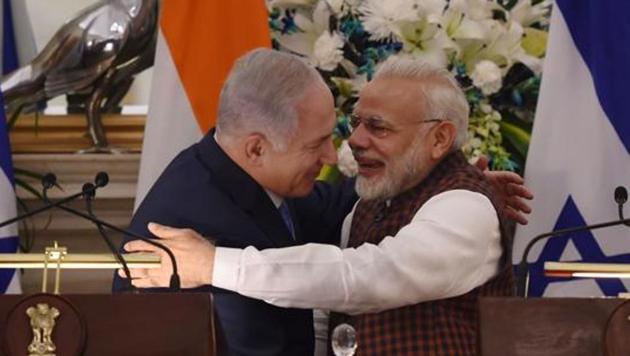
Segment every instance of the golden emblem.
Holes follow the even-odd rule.
[[[30,307],[26,310],[26,314],[30,317],[30,324],[33,334],[33,339],[28,348],[29,356],[55,356],[54,352],[56,348],[51,338],[55,324],[55,320],[60,314],[59,309],[52,307],[45,303],[39,303],[34,307]]]

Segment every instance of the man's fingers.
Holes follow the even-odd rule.
[[[148,269],[138,269],[134,268],[129,270],[131,279],[142,278],[147,278],[149,275]],[[118,269],[117,272],[120,277],[125,278],[127,277],[123,269]]]
[[[162,239],[168,239],[177,237],[181,237],[183,235],[192,235],[197,234],[193,230],[176,228],[171,227],[152,222],[148,223],[148,230],[153,234],[158,237]]]
[[[522,199],[518,197],[514,196],[507,198],[506,205],[513,209],[517,210],[515,211],[521,212],[527,214],[531,213],[531,207]]]
[[[156,252],[160,251],[160,249],[144,241],[140,240],[132,240],[134,241],[127,242],[123,247],[124,250],[128,252]]]
[[[532,200],[534,197],[533,193],[525,186],[521,184],[509,183],[508,184],[508,191],[510,195],[514,195],[525,199]]]
[[[152,288],[161,287],[162,285],[152,278],[139,278],[137,279],[132,279],[131,283],[134,287],[141,288]]]
[[[523,178],[519,175],[513,172],[507,171],[492,171],[496,179],[506,184],[510,183],[520,185],[522,185],[524,182]]]
[[[522,225],[526,225],[528,224],[528,220],[525,216],[514,209],[508,206],[506,206],[504,210],[506,217]]]
[[[484,171],[488,169],[488,165],[489,161],[487,156],[483,155],[480,155],[474,165],[479,169],[482,171]]]

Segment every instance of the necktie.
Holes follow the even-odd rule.
[[[295,236],[294,227],[290,213],[287,204],[283,201],[279,208],[278,209],[283,220],[287,228],[290,233],[291,237],[295,240]]]

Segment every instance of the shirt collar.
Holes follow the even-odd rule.
[[[265,190],[265,191],[277,209],[278,208],[279,208],[282,203],[283,203],[284,199],[278,195],[266,189]]]
[[[266,193],[269,197],[277,209],[280,207],[284,200],[283,198],[267,189],[264,189]],[[217,140],[217,134],[215,130],[213,137],[216,142]]]

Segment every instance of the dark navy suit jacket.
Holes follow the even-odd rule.
[[[264,189],[229,158],[217,144],[211,131],[198,143],[181,152],[168,166],[148,193],[132,219],[130,230],[141,235],[152,237],[145,226],[151,221],[170,226],[194,229],[202,235],[215,239],[218,246],[242,248],[252,246],[261,249],[291,246],[309,242],[338,243],[341,223],[357,199],[352,186],[354,181],[347,181],[335,187],[317,182],[314,192],[306,198],[286,200],[293,218],[296,240],[292,238],[278,211]],[[208,286],[193,291],[212,291],[219,330],[227,348],[220,354],[239,355],[313,355],[314,341],[311,310],[281,308],[225,290]],[[113,289],[118,291],[124,288],[126,282],[116,276]]]

